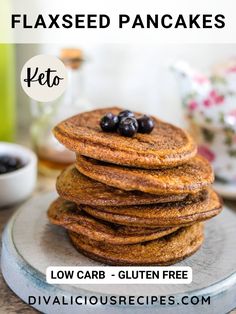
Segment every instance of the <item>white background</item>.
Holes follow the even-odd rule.
[[[183,114],[181,108],[181,103],[177,80],[173,72],[170,71],[170,65],[177,60],[186,60],[194,67],[205,72],[209,72],[211,66],[217,63],[236,56],[236,44],[185,44],[147,45],[139,44],[133,45],[121,44],[81,44],[77,38],[73,46],[82,47],[84,51],[87,61],[84,67],[84,75],[86,95],[94,105],[98,107],[103,106],[119,105],[129,109],[135,109],[160,116],[163,119],[183,126]],[[34,55],[40,53],[46,53],[58,55],[60,50],[65,45],[17,45],[17,75],[19,75],[24,62]],[[20,86],[20,82],[17,78],[17,100],[18,104],[20,121],[22,126],[27,127],[30,115],[29,110],[29,100]]]

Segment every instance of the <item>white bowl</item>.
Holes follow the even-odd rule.
[[[0,142],[0,155],[8,155],[18,157],[20,158],[24,165],[23,167],[15,171],[8,173],[4,174],[0,174],[0,207],[12,205],[25,199],[30,196],[33,191],[34,190],[37,178],[37,158],[35,154],[30,150],[20,145],[9,143],[4,142]]]

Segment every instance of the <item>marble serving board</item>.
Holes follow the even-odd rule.
[[[189,285],[84,285],[50,285],[46,283],[45,275],[47,266],[84,266],[103,265],[79,254],[71,244],[64,229],[51,225],[48,221],[46,214],[47,209],[51,201],[57,196],[54,192],[36,196],[22,206],[13,216],[6,227],[3,235],[2,256],[1,262],[3,275],[10,288],[22,299],[27,302],[29,295],[40,296],[64,296],[68,301],[71,296],[108,295],[131,295],[135,296],[142,295],[173,295],[179,300],[183,295],[194,296],[211,296],[211,305],[184,306],[179,304],[175,306],[151,306],[147,308],[135,306],[104,306],[100,307],[94,306],[62,305],[58,306],[34,305],[37,309],[44,313],[115,313],[143,313],[147,310],[151,313],[186,313],[210,313],[219,314],[226,313],[236,307],[236,246],[235,242],[236,224],[236,213],[227,208],[217,217],[206,223],[206,239],[201,249],[194,255],[175,265],[182,265],[191,266],[193,270],[193,282]]]
[[[214,188],[216,192],[217,192],[223,197],[226,199],[232,200],[236,200],[236,183],[226,182],[222,182],[215,180],[214,184]]]

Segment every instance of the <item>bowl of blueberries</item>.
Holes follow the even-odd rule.
[[[37,158],[35,154],[30,150],[20,145],[11,143],[0,142],[0,207],[10,206],[26,199],[33,191],[36,183],[37,175]]]

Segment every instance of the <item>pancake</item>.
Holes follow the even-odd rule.
[[[117,114],[124,109],[112,107],[113,108],[99,109],[88,112],[84,112],[59,123],[53,130],[55,137],[65,146],[70,150],[88,157],[107,162],[128,166],[146,168],[172,167],[186,162],[196,155],[197,148],[195,143],[192,139],[186,132],[179,128],[167,123],[153,117],[155,124],[153,131],[149,134],[144,134],[138,133],[132,138],[125,137],[120,135],[116,132],[105,132],[100,129],[100,120],[106,113],[111,112]],[[139,117],[141,113],[134,113]]]
[[[179,195],[155,195],[143,193],[139,191],[135,191],[131,192],[125,191],[111,187],[99,182],[93,180],[87,177],[82,174],[72,165],[64,170],[59,176],[56,183],[56,188],[59,195],[64,199],[74,202],[78,204],[85,204],[93,206],[113,206],[111,205],[120,206],[129,205],[146,204],[150,204],[168,202],[174,202],[186,198],[187,194]]]
[[[76,168],[82,173],[90,178],[108,185],[128,191],[135,190],[139,190],[143,192],[162,195],[165,194],[172,194],[195,193],[205,188],[213,182],[214,178],[213,172],[210,163],[204,158],[200,156],[193,157],[188,163],[173,168],[159,169],[141,169],[119,166],[99,161],[79,155],[77,155]]]
[[[151,227],[163,227],[184,226],[188,224],[206,220],[211,218],[219,214],[222,208],[222,203],[217,193],[211,189],[201,192],[195,196],[179,202],[148,205],[130,206],[119,207],[113,206],[109,207],[94,207],[83,205],[80,206],[84,211],[97,218],[107,221],[124,225]]]
[[[173,264],[191,255],[199,249],[204,240],[203,227],[202,223],[198,223],[188,227],[181,228],[174,233],[163,238],[143,243],[127,245],[114,245],[98,242],[72,232],[68,232],[73,244],[77,250],[88,257],[103,263],[111,265],[139,265],[137,266],[146,265],[168,265]]]
[[[81,210],[76,204],[68,201],[63,200],[59,198],[50,205],[48,212],[48,216],[51,223],[62,226],[67,229],[74,232],[85,236],[92,240],[109,243],[115,245],[139,243],[152,240],[160,238],[176,231],[179,227],[169,228],[159,228],[155,229],[123,226],[105,222],[94,218]]]

